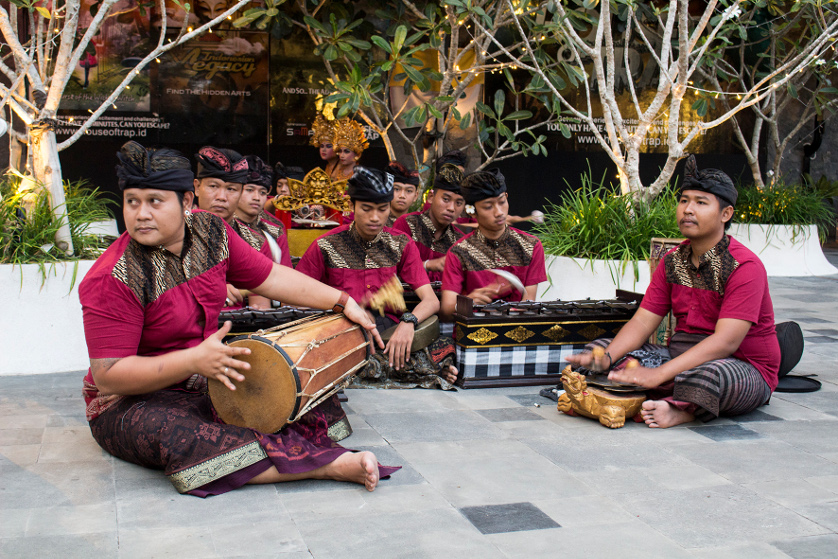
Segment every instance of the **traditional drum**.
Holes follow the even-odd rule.
[[[273,433],[298,419],[349,383],[353,375],[365,365],[373,350],[370,336],[364,328],[348,320],[341,313],[306,318],[275,328],[237,337],[228,342],[230,346],[250,348],[251,354],[236,357],[250,364],[251,370],[242,372],[246,377],[243,382],[232,381],[237,390],[232,391],[218,381],[209,380],[209,395],[218,415],[225,423],[254,429],[266,433]]]

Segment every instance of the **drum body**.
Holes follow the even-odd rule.
[[[242,372],[246,378],[242,383],[231,379],[237,390],[232,391],[218,381],[209,379],[209,395],[218,415],[225,423],[250,428],[266,433],[273,433],[294,422],[349,383],[351,377],[365,365],[373,350],[370,336],[364,328],[348,320],[341,313],[315,318],[307,318],[273,329],[236,337],[227,343],[232,346],[249,348],[252,353],[235,358],[249,363],[252,369]]]

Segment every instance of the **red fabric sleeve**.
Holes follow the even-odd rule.
[[[645,309],[659,316],[664,316],[671,310],[672,304],[672,286],[666,281],[665,270],[665,259],[662,259],[651,279],[650,284],[646,291],[640,306]]]
[[[310,245],[297,265],[296,270],[312,278],[325,283],[326,277],[326,271],[325,264],[318,242],[316,241]]]
[[[754,324],[758,323],[765,292],[767,288],[767,279],[755,262],[743,262],[732,274],[727,281],[718,319],[729,318],[748,321]]]
[[[144,324],[144,311],[133,292],[123,283],[109,275],[99,275],[82,282],[79,288],[79,295],[82,306],[85,335],[90,359],[120,358],[137,355]]]
[[[226,280],[237,287],[247,289],[253,289],[262,284],[269,276],[273,263],[270,257],[263,254],[266,249],[270,255],[270,250],[266,242],[262,248],[262,252],[256,251],[225,222],[225,226],[228,239],[228,257],[229,265],[227,269]]]
[[[404,282],[408,283],[414,291],[421,286],[428,285],[430,281],[415,243],[411,240],[406,247],[400,261],[397,271],[399,278]]]
[[[462,270],[461,263],[458,257],[450,250],[446,254],[441,288],[444,292],[446,290],[465,295],[464,291],[465,283],[465,276]]]
[[[547,280],[544,250],[541,242],[539,240],[534,248],[530,266],[528,267],[526,277],[524,283],[525,287],[527,286],[536,285]]]

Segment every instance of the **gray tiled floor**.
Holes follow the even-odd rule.
[[[770,283],[778,321],[796,319],[810,342],[796,373],[817,375],[824,388],[815,394],[776,394],[770,405],[746,417],[718,420],[708,425],[692,424],[661,431],[633,423],[612,431],[588,419],[562,415],[532,387],[459,391],[349,391],[349,414],[355,433],[345,445],[375,452],[383,463],[405,466],[372,494],[345,483],[308,481],[278,486],[252,486],[207,500],[178,495],[159,472],[146,470],[110,457],[95,444],[86,425],[80,391],[82,373],[0,378],[0,557],[277,557],[283,559],[377,557],[578,557],[633,556],[679,558],[817,558],[838,556],[838,311],[838,276],[822,278],[774,278]]]

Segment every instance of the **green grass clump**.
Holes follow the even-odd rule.
[[[802,232],[802,226],[817,224],[821,241],[826,240],[827,228],[835,226],[835,217],[832,208],[825,204],[823,193],[804,184],[790,185],[776,183],[760,189],[753,187],[740,188],[734,218],[735,222],[747,224],[788,225],[795,227],[794,236]]]
[[[547,254],[593,260],[615,260],[625,263],[647,259],[650,253],[650,242],[653,237],[677,238],[681,236],[677,226],[675,214],[677,199],[676,190],[668,187],[656,198],[649,202],[636,200],[631,197],[617,194],[604,185],[605,175],[596,183],[589,172],[583,178],[583,185],[580,189],[563,193],[558,203],[550,203],[545,209],[544,223],[535,228]]]
[[[0,178],[0,264],[52,263],[60,261],[96,258],[108,245],[110,241],[87,233],[90,223],[112,219],[113,215],[110,209],[113,203],[100,194],[98,189],[89,185],[86,181],[65,182],[66,209],[74,248],[74,256],[69,258],[55,246],[55,236],[60,226],[60,222],[53,213],[48,192],[44,189],[20,190],[21,176],[9,173]]]

